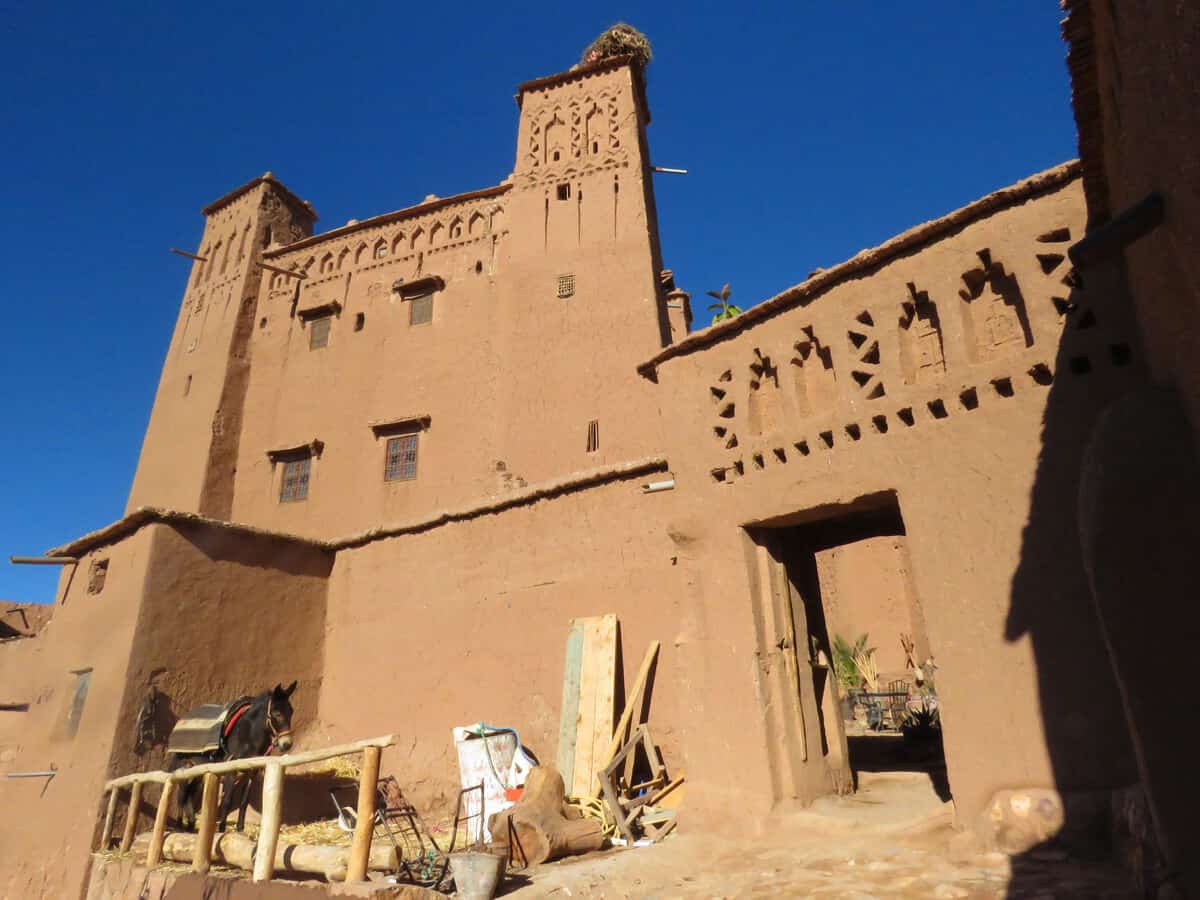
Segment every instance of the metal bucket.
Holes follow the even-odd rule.
[[[506,856],[475,850],[452,853],[449,858],[456,889],[455,897],[465,900],[492,900],[503,876],[506,860]]]

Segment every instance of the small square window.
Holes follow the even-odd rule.
[[[374,259],[382,259],[387,257],[389,253],[389,249],[385,244],[381,244],[375,248],[374,255]]]
[[[569,200],[571,195],[571,187],[570,183],[562,183],[557,186],[557,199],[561,201]]]
[[[433,293],[430,292],[412,297],[410,309],[410,325],[418,325],[431,323],[432,319]]]
[[[567,274],[557,276],[557,298],[564,299],[572,297],[575,293],[575,274]]]
[[[280,502],[291,502],[302,501],[307,498],[310,478],[311,462],[311,456],[307,456],[285,460],[284,465],[280,493]]]
[[[417,471],[418,434],[406,434],[388,439],[386,447],[385,472],[385,481],[415,480]]]
[[[331,317],[327,316],[314,319],[309,323],[309,346],[310,350],[325,348],[328,344],[331,322]]]

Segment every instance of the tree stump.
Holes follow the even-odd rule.
[[[488,826],[494,841],[503,845],[508,845],[510,820],[518,842],[517,856],[524,858],[529,865],[600,849],[604,842],[603,826],[599,820],[579,817],[574,809],[565,805],[565,787],[562,777],[556,769],[539,765],[530,771],[521,799],[513,807],[490,816]]]

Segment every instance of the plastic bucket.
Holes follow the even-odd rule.
[[[505,868],[506,860],[505,856],[474,850],[452,853],[449,858],[456,889],[455,897],[465,900],[492,900],[498,887]]]

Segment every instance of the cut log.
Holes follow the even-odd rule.
[[[281,838],[277,844],[274,863],[275,874],[286,877],[288,873],[320,874],[330,881],[341,881],[345,879],[349,855],[349,847],[289,843]],[[255,841],[244,834],[232,832],[216,836],[211,855],[211,862],[252,871]],[[187,863],[191,861],[197,842],[197,835],[190,833],[168,833],[163,841],[162,856],[164,860]],[[398,864],[395,848],[388,844],[371,844],[367,867],[373,871],[394,872]],[[140,856],[149,848],[152,835],[148,832],[138,836],[133,843],[133,851]]]
[[[508,845],[510,820],[518,845],[512,855],[532,865],[566,856],[600,849],[605,839],[601,821],[588,818],[569,818],[565,800],[565,786],[561,775],[553,768],[538,765],[530,771],[520,800],[512,807],[490,817],[488,826],[494,842]]]

